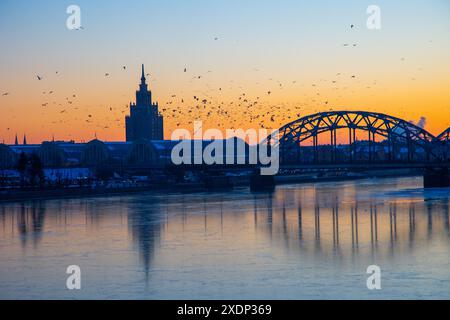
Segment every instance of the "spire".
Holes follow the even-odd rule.
[[[27,145],[26,135],[24,133],[23,144],[23,145]]]
[[[146,81],[144,68],[144,64],[142,64],[142,70],[141,83],[144,84],[145,84]]]
[[[18,143],[18,138],[16,133],[15,138],[15,144],[17,147]]]

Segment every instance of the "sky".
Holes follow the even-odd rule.
[[[426,119],[426,129],[436,136],[450,125],[450,2],[446,0],[333,1],[267,0],[175,0],[153,1],[97,0],[49,1],[1,0],[0,8],[0,142],[13,143],[16,133],[21,141],[25,133],[30,144],[54,139],[61,140],[90,141],[95,137],[108,141],[121,141],[125,139],[124,117],[128,112],[127,105],[134,100],[140,77],[141,64],[145,64],[149,87],[165,118],[165,137],[169,139],[173,130],[179,128],[193,129],[193,120],[202,120],[205,128],[278,128],[302,116],[328,110],[364,110],[384,113],[417,123],[422,116]],[[68,30],[66,8],[73,3],[81,8],[81,30]],[[366,25],[368,5],[378,5],[381,13],[381,30],[369,30]]]

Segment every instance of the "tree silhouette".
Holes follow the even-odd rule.
[[[45,176],[44,174],[42,162],[39,156],[35,152],[28,157],[23,151],[20,155],[15,168],[19,171],[21,178],[21,184],[22,188],[25,184],[29,184],[34,185],[38,184],[42,185],[45,180]]]
[[[39,184],[43,183],[45,178],[41,159],[40,158],[37,154],[33,153],[30,158],[29,163],[30,167],[29,168],[30,181],[32,185],[36,185],[36,179]]]

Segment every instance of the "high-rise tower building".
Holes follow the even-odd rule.
[[[141,81],[138,92],[136,90],[136,103],[130,103],[130,115],[125,117],[126,131],[126,141],[134,141],[139,139],[154,140],[164,140],[163,129],[163,117],[158,110],[158,103],[152,103],[152,93],[148,89],[145,76],[144,65],[142,65],[142,72]]]

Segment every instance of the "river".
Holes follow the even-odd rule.
[[[251,193],[247,188],[221,193],[165,194],[146,193],[120,196],[0,203],[0,299],[388,299],[450,299],[450,234],[449,207],[450,189],[423,189],[421,177],[396,178],[286,185],[278,186],[274,193]],[[66,268],[76,264],[81,270],[81,290],[68,290],[66,286]],[[369,290],[366,284],[369,265],[380,266],[381,290]]]

